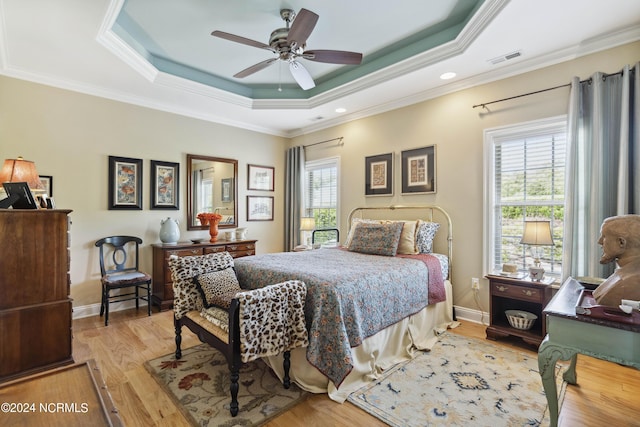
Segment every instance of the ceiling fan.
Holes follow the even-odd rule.
[[[221,31],[213,31],[210,35],[238,43],[271,51],[277,56],[255,64],[235,74],[235,78],[243,78],[263,69],[280,60],[288,62],[291,74],[302,89],[307,90],[315,87],[315,82],[307,70],[297,59],[301,58],[318,62],[338,64],[345,64],[356,65],[361,63],[363,54],[354,52],[331,50],[305,50],[307,39],[313,30],[318,20],[319,16],[313,12],[303,8],[297,15],[292,9],[282,9],[279,14],[286,23],[286,27],[274,30],[271,34],[268,45],[254,40]]]

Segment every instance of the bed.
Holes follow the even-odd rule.
[[[442,209],[435,206],[358,207],[349,214],[350,229],[343,246],[317,249],[310,251],[266,254],[235,259],[235,270],[242,288],[254,289],[286,280],[303,280],[307,286],[305,317],[309,334],[309,346],[291,351],[291,379],[304,389],[316,393],[327,393],[334,401],[343,402],[348,395],[396,363],[414,356],[417,350],[429,349],[437,340],[438,333],[453,325],[451,294],[452,241],[452,226],[450,216]],[[282,375],[282,358],[274,355],[266,360],[278,375]],[[407,220],[408,212],[415,212],[420,218]]]

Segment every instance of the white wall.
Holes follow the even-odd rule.
[[[98,253],[93,243],[103,236],[121,234],[137,235],[144,240],[142,267],[151,272],[151,244],[159,242],[160,221],[168,216],[180,220],[181,240],[209,236],[206,231],[186,231],[186,153],[238,159],[239,225],[247,227],[249,237],[258,239],[257,253],[281,251],[283,247],[283,203],[285,139],[212,123],[4,77],[0,78],[0,160],[21,156],[35,162],[40,174],[53,176],[53,194],[57,207],[71,210],[71,294],[76,308],[100,303],[100,291]],[[143,159],[143,211],[108,210],[108,155]],[[275,166],[275,197],[274,222],[246,222],[246,194],[259,194],[247,191],[247,163]],[[150,210],[150,159],[180,163],[180,211]]]

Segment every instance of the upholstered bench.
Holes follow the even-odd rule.
[[[240,289],[233,267],[233,259],[227,251],[200,256],[170,257],[169,264],[173,280],[176,359],[181,359],[181,336],[182,326],[186,326],[203,342],[217,349],[226,357],[230,371],[231,415],[236,416],[238,412],[239,371],[241,364],[258,358],[284,353],[284,371],[283,386],[289,388],[290,349],[308,345],[308,337],[304,319],[305,283],[296,280],[288,281],[249,291]]]

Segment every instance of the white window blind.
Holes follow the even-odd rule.
[[[315,225],[316,229],[330,228],[338,228],[337,218],[338,206],[339,172],[338,168],[339,162],[339,158],[329,158],[320,160],[312,161],[307,162],[305,166],[305,181],[306,186],[305,190],[306,194],[304,215],[315,219]],[[336,238],[336,233],[326,233],[316,232],[316,243],[323,243]]]
[[[486,169],[485,183],[491,183],[485,190],[490,192],[485,209],[486,250],[485,263],[488,272],[501,269],[503,263],[514,263],[522,270],[527,269],[533,261],[531,248],[520,244],[525,220],[550,220],[554,245],[542,248],[542,266],[548,274],[561,274],[562,262],[562,242],[565,194],[564,189],[566,154],[566,132],[564,120],[556,120],[549,123],[533,123],[485,133],[486,154],[485,159],[489,162]]]

